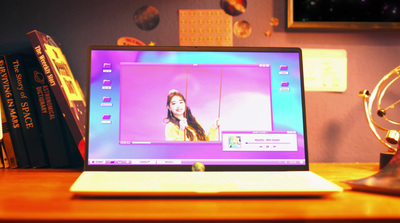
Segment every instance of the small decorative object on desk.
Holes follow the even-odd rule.
[[[396,125],[400,125],[400,121],[395,121],[387,117],[386,111],[394,108],[396,104],[400,103],[400,100],[399,100],[383,109],[381,106],[383,97],[386,91],[396,80],[400,78],[400,65],[382,78],[371,94],[366,90],[360,92],[360,96],[364,98],[365,113],[370,127],[374,134],[380,142],[388,148],[388,152],[381,153],[380,164],[380,171],[377,173],[369,177],[357,180],[343,181],[351,186],[353,190],[359,190],[371,192],[400,195],[400,154],[399,149],[400,131],[388,129],[377,123],[374,119],[371,111],[373,102],[377,98],[377,109],[378,107],[377,115],[384,118],[390,123]],[[379,135],[375,127],[378,128],[386,133],[385,142]]]
[[[386,114],[389,109],[394,109],[396,104],[400,103],[400,100],[386,107],[382,107],[382,99],[385,94],[387,90],[396,80],[400,78],[400,65],[384,76],[376,86],[371,94],[368,90],[364,90],[359,93],[359,97],[363,97],[364,101],[364,105],[365,113],[368,123],[372,131],[376,137],[383,145],[387,147],[388,151],[381,153],[380,160],[380,169],[382,169],[392,158],[397,150],[397,146],[399,142],[400,138],[400,131],[387,128],[387,124],[400,125],[400,121],[396,121],[391,118]],[[375,120],[372,111],[372,107],[376,98],[377,112],[377,116],[382,117],[387,121],[386,125],[380,124]],[[387,133],[384,141],[376,129],[377,128]]]

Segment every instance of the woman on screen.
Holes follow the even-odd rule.
[[[217,131],[217,127],[211,127],[209,134],[207,136],[201,125],[200,125],[192,114],[190,108],[186,106],[186,101],[184,97],[181,93],[176,90],[171,90],[167,98],[167,103],[168,115],[166,119],[165,136],[167,141],[203,141],[216,140]]]

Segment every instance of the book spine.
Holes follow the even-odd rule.
[[[75,108],[71,108],[70,102],[68,99],[68,95],[64,95],[63,88],[59,82],[57,74],[54,68],[50,59],[46,53],[40,40],[45,35],[36,31],[32,31],[27,33],[28,37],[35,52],[35,54],[46,76],[54,96],[68,125],[68,126],[77,146],[84,138],[84,127],[80,128],[80,121],[83,126],[84,120],[76,120],[71,110],[72,109],[79,110]],[[80,113],[84,113],[81,111],[74,111]],[[84,119],[85,115],[82,115]],[[64,86],[67,88],[69,86]]]
[[[2,143],[5,149],[5,152],[8,158],[10,168],[17,168],[18,166],[17,160],[15,154],[14,149],[11,138],[10,132],[9,125],[6,118],[3,104],[1,101],[1,97],[0,100],[1,114],[2,126],[3,134]]]
[[[3,168],[8,168],[10,167],[7,155],[6,156],[5,150],[3,144],[1,144],[1,151],[2,155],[1,153],[2,160]]]
[[[6,155],[7,155],[10,167],[11,168],[17,168],[18,166],[18,165],[14,150],[12,143],[10,134],[7,123],[3,123],[2,127],[3,129],[3,139],[2,143],[4,147]]]
[[[35,108],[40,123],[40,127],[48,157],[50,167],[57,168],[69,166],[68,148],[63,135],[63,131],[60,123],[61,119],[60,115],[56,108],[56,103],[53,95],[52,94],[46,78],[43,73],[43,71],[34,55],[24,55],[23,61],[26,68],[27,78]]]
[[[0,74],[1,78],[0,85],[0,93],[2,101],[4,107],[4,111],[10,132],[13,147],[18,166],[22,168],[27,168],[31,166],[30,164],[23,137],[20,123],[18,117],[13,93],[11,89],[9,77],[5,57],[0,55]]]
[[[11,88],[13,92],[18,115],[21,125],[22,132],[24,137],[25,145],[27,149],[28,156],[32,167],[44,167],[48,165],[47,156],[44,149],[43,144],[40,133],[39,124],[36,117],[36,113],[33,107],[33,104],[27,83],[25,70],[20,56],[16,55],[10,55],[5,57],[6,63],[9,73]]]
[[[4,166],[5,168],[3,159],[0,152],[0,168],[4,168]]]
[[[83,165],[83,157],[80,151],[79,150],[78,145],[76,145],[76,143],[68,125],[67,121],[63,118],[60,123],[61,123],[61,127],[65,138],[65,142],[66,144],[68,149],[67,153],[70,160],[70,166],[73,167],[82,167]],[[56,103],[55,107],[58,112],[61,113],[60,107]]]

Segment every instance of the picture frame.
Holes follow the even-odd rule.
[[[308,12],[299,7],[299,1],[304,1],[300,4],[307,4],[311,1],[303,0],[287,0],[287,29],[290,30],[357,30],[400,30],[400,1],[398,11],[399,16],[386,17],[384,16],[377,18],[370,17],[364,16],[365,9],[361,10],[364,13],[359,13],[357,21],[347,21],[342,16],[340,19],[336,18],[329,18],[325,21],[318,20],[311,18],[307,18]],[[312,16],[316,17],[315,16],[315,12],[318,11],[322,16],[326,17],[328,13],[323,10],[314,10]],[[376,11],[381,9],[369,6],[369,8],[372,12],[370,13],[377,13]],[[300,12],[306,17],[301,20],[295,14]],[[312,7],[320,7],[316,3]],[[350,2],[344,1],[346,5],[347,4],[351,4]],[[393,6],[391,6],[393,10],[398,9]],[[361,2],[357,4],[362,4]],[[389,5],[389,10],[391,9]],[[296,4],[293,3],[296,1]]]

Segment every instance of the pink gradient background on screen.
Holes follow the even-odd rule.
[[[202,126],[207,133],[217,119],[220,118],[221,131],[272,131],[271,96],[271,89],[265,87],[270,85],[270,67],[247,66],[209,65],[194,66],[190,64],[163,65],[145,64],[123,64],[121,68],[121,78],[120,141],[151,142],[161,142],[165,140],[165,119],[167,115],[166,101],[170,90],[175,89],[181,92],[187,98],[187,104],[195,117]],[[243,78],[243,73],[245,73],[248,78]]]

